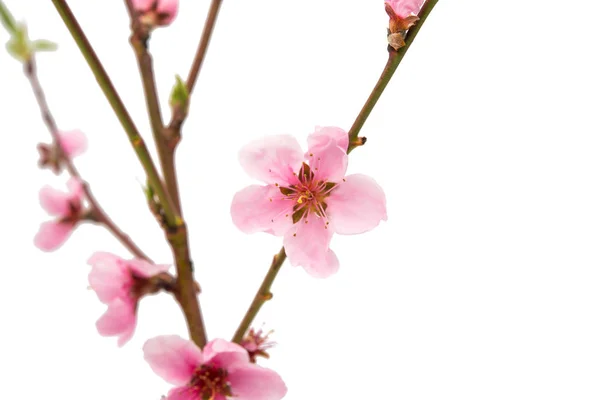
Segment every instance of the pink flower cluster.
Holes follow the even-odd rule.
[[[264,185],[251,185],[236,193],[231,204],[232,222],[244,233],[265,232],[282,238],[286,254],[292,266],[301,266],[312,276],[322,278],[332,275],[339,269],[339,260],[329,245],[334,234],[353,235],[369,231],[387,219],[386,198],[382,188],[370,177],[360,174],[347,175],[349,138],[347,132],[338,127],[318,127],[308,138],[308,149],[305,153],[296,139],[288,135],[276,135],[252,142],[242,148],[239,155],[240,164],[252,178],[262,181]],[[192,342],[175,335],[157,337],[147,340],[143,347],[144,357],[154,372],[175,386],[167,395],[166,400],[280,400],[287,394],[286,385],[277,373],[256,364],[258,357],[269,357],[267,350],[273,346],[268,334],[251,328],[240,345],[221,339],[214,339],[201,349]],[[137,324],[137,311],[140,299],[167,287],[163,279],[171,279],[171,294],[179,295],[180,282],[168,274],[169,265],[157,265],[142,259],[124,259],[108,252],[96,252],[89,259],[89,283],[100,301],[107,306],[106,312],[97,320],[96,326],[100,336],[118,336],[118,346],[123,346],[132,338]],[[93,198],[87,198],[92,205],[88,210],[84,205],[86,195],[91,196],[78,178],[72,178],[67,182],[68,192],[63,192],[47,186],[40,190],[40,205],[54,218],[42,224],[34,240],[36,247],[48,252],[59,248],[81,221],[99,219]],[[52,168],[56,174],[74,157],[84,152],[87,146],[85,136],[79,131],[61,132],[55,145],[40,145],[40,166]],[[131,0],[138,24],[148,30],[171,24],[178,13],[178,0]],[[390,31],[400,35],[415,22],[423,0],[391,0],[385,2],[390,21]]]
[[[42,223],[39,230],[34,239],[34,245],[44,251],[53,251],[60,247],[68,238],[76,226],[84,216],[84,209],[83,205],[84,197],[83,183],[75,178],[71,178],[67,183],[68,192],[64,192],[48,186],[42,188],[39,195],[39,200],[42,208],[55,219]],[[83,153],[87,147],[87,141],[82,132],[75,130],[62,132],[59,135],[58,142],[65,156],[70,159]],[[40,166],[50,166],[56,174],[61,169],[63,160],[61,160],[55,145],[41,144],[37,146],[40,153]]]
[[[308,150],[305,154],[294,137],[286,135],[273,136],[250,143],[242,149],[239,156],[241,165],[251,177],[263,181],[266,185],[252,185],[238,192],[234,197],[231,207],[232,218],[235,225],[245,233],[264,232],[283,237],[283,244],[291,265],[300,265],[312,276],[323,278],[335,273],[339,267],[337,256],[329,247],[333,234],[351,235],[366,232],[377,226],[381,220],[387,219],[385,194],[379,185],[370,177],[360,174],[346,175],[348,160],[347,152],[349,141],[347,133],[340,128],[332,127],[317,128],[308,138]]]

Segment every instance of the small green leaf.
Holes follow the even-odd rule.
[[[58,47],[59,46],[55,43],[47,40],[41,39],[37,40],[36,40],[31,43],[31,47],[34,52],[41,51],[55,51]]]
[[[10,34],[15,34],[15,33],[17,29],[17,25],[12,15],[1,0],[0,1],[0,22]]]
[[[188,106],[189,94],[186,85],[183,81],[180,76],[176,75],[176,82],[172,90],[170,98],[170,103],[171,107],[175,108],[176,107],[180,107],[183,111],[187,113]]]
[[[15,29],[10,40],[6,45],[9,54],[19,61],[26,62],[30,59],[31,55],[31,44],[29,40],[27,32],[27,28],[25,24],[17,24]]]

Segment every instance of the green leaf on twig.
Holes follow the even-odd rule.
[[[42,39],[38,39],[40,40],[36,40],[31,43],[32,50],[35,52],[48,51],[55,51],[58,47],[58,45],[54,42]]]
[[[29,61],[35,52],[48,51],[52,51],[56,50],[57,46],[55,43],[44,39],[36,40],[32,42],[29,38],[27,30],[27,26],[23,23],[17,23],[2,1],[0,0],[0,21],[9,33],[11,37],[7,43],[6,48],[9,54],[19,61],[24,62],[24,63]]]
[[[172,90],[170,98],[170,104],[172,108],[179,108],[183,111],[187,113],[189,97],[189,93],[185,83],[178,74],[176,77],[176,82]]]
[[[32,54],[31,47],[31,43],[29,40],[27,32],[27,28],[25,24],[17,24],[13,33],[10,39],[6,45],[6,47],[10,55],[11,55],[16,59],[20,61],[25,62],[29,60]]]
[[[17,26],[17,25],[12,15],[8,10],[2,1],[0,0],[0,22],[10,34],[14,34],[16,32]]]

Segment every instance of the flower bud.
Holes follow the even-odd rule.
[[[178,0],[133,0],[132,2],[140,22],[150,29],[161,26],[166,26],[171,24],[175,18],[178,12]]]
[[[409,28],[413,26],[419,19],[417,15],[422,7],[424,0],[389,0],[385,2],[385,10],[390,18],[389,23],[388,43],[396,50],[397,50],[405,45],[404,39]]]

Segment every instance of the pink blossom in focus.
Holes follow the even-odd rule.
[[[151,277],[167,271],[170,267],[166,265],[155,265],[139,259],[125,260],[115,255],[104,252],[95,252],[88,261],[92,268],[88,277],[91,288],[95,291],[100,301],[109,307],[96,323],[98,331],[102,336],[119,336],[118,345],[122,346],[131,339],[136,325],[136,313],[138,300],[142,294],[144,283]]]
[[[385,2],[386,6],[389,6],[394,12],[396,16],[405,19],[411,15],[418,15],[421,8],[425,1],[426,0],[389,0]]]
[[[39,195],[41,205],[47,213],[57,218],[53,220],[42,223],[39,230],[34,239],[34,244],[40,249],[44,251],[50,251],[55,250],[61,246],[67,239],[81,218],[83,198],[84,194],[81,182],[77,178],[72,178],[67,182],[68,192],[63,192],[48,186],[42,188]]]
[[[201,351],[195,344],[176,335],[156,337],[147,341],[143,347],[144,357],[154,372],[170,383],[177,386],[168,393],[166,400],[198,400],[202,399],[223,400],[229,399],[242,400],[280,400],[285,396],[287,389],[281,378],[276,372],[259,366],[250,362],[247,351],[239,345],[220,339],[211,340]]]
[[[135,10],[140,14],[142,22],[150,26],[166,26],[172,23],[177,15],[178,11],[179,0],[133,0],[132,2]]]
[[[347,165],[348,134],[341,129],[333,126],[318,129],[308,137],[308,152],[303,154],[300,146],[296,139],[288,135],[271,136],[248,144],[240,152],[240,162],[249,175],[265,182],[266,186],[252,185],[235,194],[231,207],[233,223],[245,233],[266,232],[282,237],[285,250],[292,266],[301,265],[310,274],[316,277],[326,277],[336,272],[339,267],[338,259],[329,246],[333,233],[348,235],[366,232],[377,226],[381,220],[387,220],[385,195],[380,186],[370,177],[359,174],[345,176]]]

